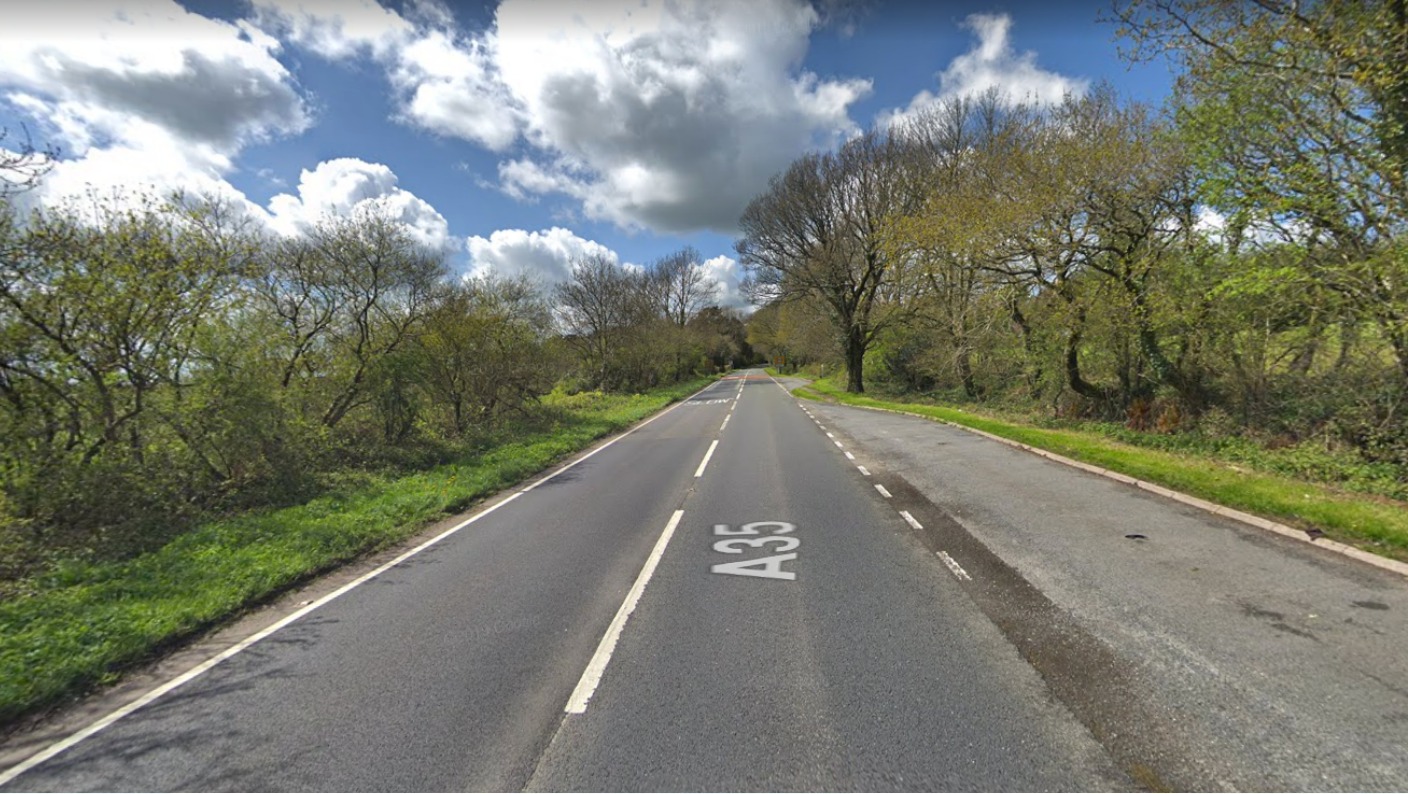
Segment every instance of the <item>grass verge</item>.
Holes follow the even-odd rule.
[[[526,478],[601,437],[623,429],[707,384],[706,379],[636,395],[579,395],[566,399],[556,424],[458,461],[397,479],[373,482],[352,492],[322,497],[299,506],[209,522],[155,551],[123,562],[63,564],[41,579],[34,594],[0,603],[0,726],[116,678],[122,670],[151,657],[154,652],[203,631],[319,573],[408,538],[431,521],[463,510],[477,500]]]
[[[1333,539],[1387,557],[1408,562],[1408,511],[1401,503],[1344,493],[1320,484],[1266,473],[1234,471],[1221,462],[1201,457],[1147,449],[1115,441],[1101,434],[1076,430],[1039,428],[943,406],[897,402],[847,393],[824,378],[794,390],[795,395],[814,400],[831,400],[845,404],[895,410],[979,430],[1137,478],[1230,507],[1304,529],[1317,528]]]

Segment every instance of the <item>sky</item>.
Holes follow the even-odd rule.
[[[595,254],[641,266],[689,244],[698,249],[725,305],[744,306],[733,247],[738,216],[774,175],[806,151],[833,148],[848,137],[934,101],[996,87],[1044,102],[1107,82],[1124,98],[1158,104],[1170,91],[1172,76],[1162,63],[1132,65],[1121,59],[1113,25],[1100,21],[1108,0],[921,1],[917,0],[511,0],[477,3],[434,0],[46,0],[7,10],[0,34],[0,121],[9,147],[25,137],[60,150],[59,160],[39,188],[18,198],[23,207],[58,204],[94,192],[117,201],[177,189],[232,199],[276,234],[296,234],[321,217],[373,202],[390,212],[424,243],[443,249],[455,274],[531,275],[546,286],[569,277],[572,258]]]

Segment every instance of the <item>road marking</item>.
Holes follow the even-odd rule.
[[[731,414],[726,416],[723,422],[720,427],[720,432],[722,432],[726,427],[730,418],[731,418]]]
[[[676,510],[652,550],[637,578],[607,629],[565,707],[566,714],[583,714],[610,660],[627,620],[636,607],[642,594],[683,515],[684,510]]]
[[[826,434],[828,438],[830,438],[834,439],[834,434],[830,433],[832,432],[827,432]]]
[[[839,448],[844,448],[842,442],[838,441],[833,441],[834,444]]]
[[[907,511],[902,510],[898,512],[907,522],[912,527],[917,530],[922,530],[923,526]]]
[[[693,476],[697,478],[701,477],[719,442],[716,438],[711,444]]]
[[[866,467],[858,465],[857,468],[863,475],[868,477],[871,476],[871,473]]]
[[[6,785],[21,775],[99,733],[125,717],[141,709],[282,629],[411,558],[434,546],[539,486],[555,478],[672,411],[711,388],[711,384],[683,401],[678,402],[520,490],[499,501],[430,539],[228,648],[224,651],[160,685],[133,701],[110,712],[72,734],[51,744],[17,764],[0,772],[0,786]]]
[[[846,451],[844,453],[848,460],[854,461],[855,457],[850,451]]]
[[[877,491],[885,498],[892,498],[892,494],[882,485],[877,483],[874,486]]]
[[[964,570],[958,562],[944,551],[940,550],[936,554],[958,579],[965,581],[972,581],[972,577]]]

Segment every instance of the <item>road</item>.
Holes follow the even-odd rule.
[[[1402,648],[1408,587],[1372,568],[1286,545],[1173,504],[928,422],[829,406],[801,405],[761,371],[727,378],[555,473],[500,498],[423,550],[382,571],[357,572],[295,595],[263,621],[282,626],[253,644],[237,645],[244,623],[220,641],[236,654],[7,780],[6,790],[562,790],[1328,788],[1405,788],[1408,716]],[[66,731],[11,740],[0,764],[11,765]],[[1320,599],[1324,625],[1307,626],[1295,598]],[[142,693],[134,686],[87,710],[92,715]],[[1289,758],[1282,752],[1322,730],[1334,732]],[[1293,678],[1300,663],[1334,666]],[[70,715],[65,730],[91,719]]]

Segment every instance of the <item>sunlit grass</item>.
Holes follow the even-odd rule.
[[[374,478],[356,490],[321,497],[303,505],[208,523],[154,551],[123,562],[61,564],[36,583],[34,594],[0,603],[0,725],[111,679],[125,667],[150,657],[155,650],[205,629],[313,575],[408,538],[433,520],[462,510],[482,498],[522,480],[605,435],[618,431],[706,385],[705,379],[638,395],[552,395],[545,401],[560,417],[551,428],[541,429],[456,462],[395,479]]]
[[[814,399],[830,399],[846,404],[900,411],[977,429],[1250,513],[1302,528],[1318,528],[1331,538],[1388,557],[1408,561],[1408,507],[1395,501],[1344,493],[1324,485],[1268,473],[1239,471],[1208,457],[1143,448],[1117,441],[1101,433],[1076,430],[1041,428],[945,406],[899,402],[848,393],[825,378],[793,391],[799,396]]]

